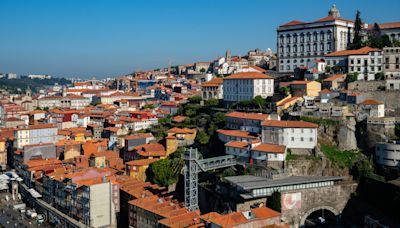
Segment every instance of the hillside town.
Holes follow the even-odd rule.
[[[232,53],[228,50],[213,59],[143,71],[106,79],[64,79],[63,85],[48,74],[30,74],[22,77],[14,73],[0,73],[0,81],[7,86],[0,89],[0,203],[0,224],[5,227],[168,227],[172,228],[197,227],[223,228],[244,227],[276,228],[295,227],[400,227],[400,214],[397,208],[400,199],[400,22],[364,22],[359,12],[355,15],[341,15],[338,6],[327,7],[326,16],[305,22],[286,14],[288,23],[276,26],[276,46],[265,50],[253,49],[245,53]],[[35,84],[11,83],[18,80],[30,81]]]

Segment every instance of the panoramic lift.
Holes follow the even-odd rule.
[[[199,210],[198,201],[198,172],[205,172],[221,168],[224,168],[236,165],[236,160],[233,155],[229,155],[203,159],[200,158],[197,149],[190,148],[185,151],[184,158],[185,162],[184,171],[184,189],[185,205],[190,211]]]

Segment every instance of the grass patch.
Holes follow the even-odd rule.
[[[301,120],[308,122],[311,122],[320,125],[333,125],[335,126],[340,124],[340,121],[332,119],[325,118],[321,118],[305,116],[301,116],[300,119]]]
[[[357,161],[359,157],[359,152],[357,151],[352,151],[348,150],[342,151],[337,149],[337,148],[329,146],[325,144],[321,144],[321,149],[322,151],[332,163],[338,167],[343,168],[351,168],[356,161],[357,163]]]

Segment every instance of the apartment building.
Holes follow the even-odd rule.
[[[384,58],[383,62],[384,64],[383,71],[387,80],[393,80],[397,79],[400,83],[400,47],[386,47],[384,48],[383,49],[383,58]],[[392,89],[394,88],[393,86]]]
[[[271,117],[267,114],[256,113],[252,113],[238,112],[237,113],[236,111],[225,114],[226,120],[226,126],[231,129],[245,131],[256,133],[260,133],[261,131],[261,123],[265,120],[269,119]]]
[[[303,66],[307,66],[307,63],[317,59],[322,59],[327,53],[338,51],[345,50],[352,39],[354,25],[353,21],[341,18],[339,11],[334,4],[328,13],[328,16],[312,22],[304,22],[296,20],[291,21],[278,27],[277,32],[278,68],[279,72],[292,72],[298,67]]]
[[[224,103],[228,104],[232,104],[239,101],[250,100],[257,96],[261,96],[263,99],[274,95],[274,79],[270,76],[261,73],[255,72],[243,72],[241,73],[236,73],[224,78],[223,87],[223,97]]]
[[[285,121],[271,120],[267,120],[262,123],[262,142],[269,144],[283,145],[290,149],[314,149],[317,144],[317,131],[318,125],[313,123],[302,121]]]
[[[325,55],[327,66],[333,67],[337,66],[340,67],[341,71],[345,73],[359,73],[357,80],[375,80],[375,74],[384,71],[382,66],[383,62],[383,54],[381,49],[366,47],[355,50],[348,50],[333,52]]]
[[[69,95],[67,96],[51,96],[43,97],[38,99],[38,107],[43,108],[65,108],[78,109],[82,109],[90,105],[90,99],[82,96],[74,95]]]
[[[57,141],[58,137],[58,130],[55,124],[39,124],[37,125],[22,125],[17,127],[14,134],[15,138],[15,142],[14,146],[18,149],[22,149],[24,146],[32,144],[37,144],[54,143]]]

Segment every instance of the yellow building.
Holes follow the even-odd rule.
[[[196,129],[182,128],[178,128],[174,127],[167,131],[166,144],[166,148],[167,156],[172,153],[176,151],[178,147],[187,146],[189,146],[193,144],[196,137],[197,131]]]
[[[106,156],[99,156],[92,154],[89,159],[89,165],[90,167],[105,168],[106,166]]]
[[[81,143],[72,139],[60,139],[56,144],[57,150],[60,150],[64,152],[64,160],[68,160],[81,155]]]
[[[315,97],[320,95],[319,94],[321,90],[321,83],[320,83],[316,81],[291,81],[290,84],[291,91],[293,96],[299,96],[297,97],[304,96],[311,96]]]
[[[138,180],[145,182],[147,177],[146,176],[146,171],[150,164],[160,159],[156,158],[153,158],[155,159],[147,159],[133,160],[126,163],[126,167],[127,175],[132,177]]]
[[[7,156],[6,139],[4,138],[0,138],[0,166],[5,169],[6,168],[7,160]]]
[[[286,110],[290,107],[294,105],[294,104],[298,102],[302,102],[304,99],[301,97],[293,97],[290,95],[277,102],[276,103],[278,115],[279,113],[280,115],[282,111]]]

